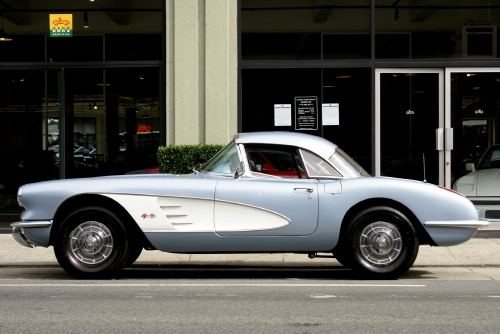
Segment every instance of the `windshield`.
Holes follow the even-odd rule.
[[[233,175],[238,167],[241,173],[243,169],[237,150],[236,143],[232,140],[228,145],[213,157],[202,169],[202,171],[207,172],[220,173],[225,174],[229,174]]]
[[[479,164],[477,168],[479,170],[487,169],[500,168],[500,146],[492,146],[486,151]]]
[[[359,164],[342,150],[339,148],[337,148],[333,155],[330,157],[329,161],[342,173],[344,177],[349,178],[367,176],[371,175],[365,171]]]

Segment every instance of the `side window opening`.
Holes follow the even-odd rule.
[[[246,144],[245,149],[250,169],[252,173],[269,175],[270,176],[285,178],[307,178],[303,164],[298,152],[297,148],[283,145],[248,144]]]
[[[308,151],[301,149],[301,153],[308,173],[310,177],[314,178],[315,177],[341,177],[341,175],[328,163],[320,157]]]

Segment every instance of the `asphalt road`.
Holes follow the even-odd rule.
[[[60,277],[44,278],[39,276],[34,279],[17,280],[0,279],[0,332],[111,333],[163,332],[176,333],[312,333],[330,332],[409,333],[435,332],[444,333],[497,333],[500,326],[498,311],[500,307],[500,283],[496,281],[444,281],[432,280],[362,281],[335,279],[287,278],[273,279],[224,278],[220,279],[193,278],[187,279],[146,279],[129,277],[124,279],[105,281],[77,281]]]

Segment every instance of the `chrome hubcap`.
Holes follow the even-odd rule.
[[[395,261],[401,253],[402,247],[402,241],[401,236],[397,228],[393,224],[385,222],[374,222],[365,227],[362,232],[359,239],[361,254],[368,262],[377,265],[386,265]]]
[[[74,258],[85,264],[93,265],[101,263],[106,260],[111,253],[113,248],[113,239],[110,230],[103,224],[93,221],[89,221],[81,224],[72,231],[70,235],[70,251]]]

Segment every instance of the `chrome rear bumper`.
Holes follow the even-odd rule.
[[[466,221],[430,221],[424,222],[424,226],[429,227],[461,227],[472,228],[487,227],[489,226],[489,222],[485,220],[468,220]]]

